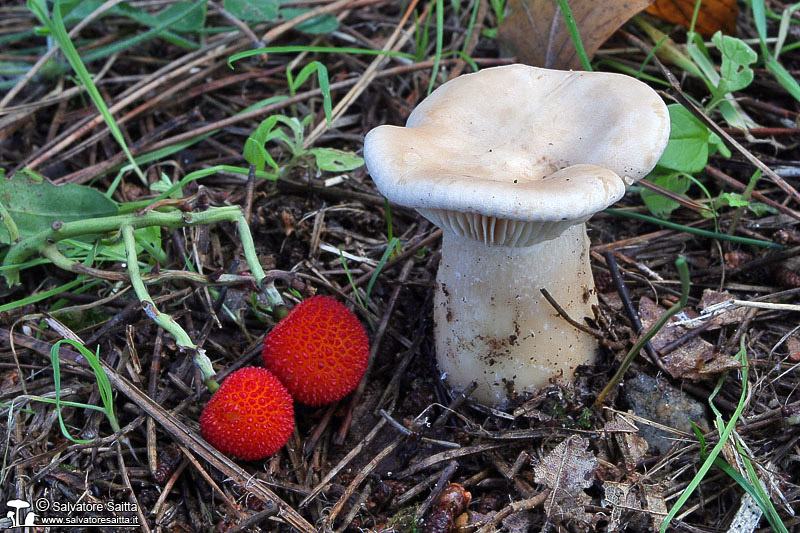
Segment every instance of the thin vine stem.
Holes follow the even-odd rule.
[[[127,269],[132,288],[140,301],[145,314],[174,337],[178,346],[193,353],[195,365],[199,368],[204,382],[212,394],[220,387],[213,378],[215,374],[213,367],[204,350],[198,348],[183,328],[169,315],[158,310],[148,292],[142,279],[137,256],[134,229],[131,225],[123,225],[120,229],[126,252]]]

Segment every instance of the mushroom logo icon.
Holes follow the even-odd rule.
[[[6,518],[10,519],[10,525],[8,525],[8,529],[34,525],[35,519],[37,515],[36,513],[23,511],[31,507],[30,503],[24,500],[13,499],[6,502],[7,507],[12,508],[6,514]]]

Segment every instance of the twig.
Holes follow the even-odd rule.
[[[641,335],[643,331],[643,327],[639,316],[634,307],[628,290],[621,275],[614,253],[610,251],[605,251],[603,255],[625,310],[635,329],[636,335]],[[660,359],[654,350],[651,343],[649,341],[643,346],[651,361],[655,364],[663,371],[665,370]]]
[[[418,436],[421,432],[410,430],[397,421],[387,412],[382,409],[379,412],[382,417],[388,421],[391,426],[405,435],[410,437],[414,436],[414,437]],[[459,444],[452,442],[421,436],[419,440],[435,445],[456,449],[461,447]]]
[[[331,122],[333,125],[356,100],[376,76],[378,70],[390,57],[383,55],[378,55],[370,64],[355,84],[333,109]],[[413,32],[403,32],[403,27],[408,19],[415,10],[419,0],[411,0],[404,14],[382,49],[383,51],[398,50],[412,37]],[[322,135],[327,128],[327,121],[322,119],[305,139],[303,145],[304,149],[310,147],[317,138]],[[419,20],[424,20],[431,6],[428,6],[419,16]]]
[[[329,470],[324,477],[299,504],[299,508],[304,508],[320,494],[328,483],[345,467],[356,457],[360,454],[363,450],[374,438],[386,423],[386,419],[380,418],[364,439],[351,449],[348,453],[339,463]]]
[[[195,468],[220,497],[236,516],[238,520],[242,520],[246,518],[246,516],[239,507],[234,504],[227,495],[217,484],[197,460],[188,448],[182,445],[178,445],[185,458],[189,460]]]
[[[442,236],[442,229],[437,229],[427,237],[417,242],[404,247],[405,251],[401,254],[393,259],[391,259],[384,264],[383,271],[388,271],[391,267],[416,255],[419,250],[425,247],[429,247],[435,244]],[[367,282],[371,279],[374,272],[370,271],[356,278],[353,283],[343,287],[342,292],[347,295],[352,289],[353,284],[357,287]]]
[[[386,309],[376,332],[372,340],[370,352],[367,367],[356,389],[349,400],[347,412],[334,440],[338,444],[343,443],[350,425],[352,421],[353,413],[363,394],[384,335],[388,326],[389,321],[394,311],[399,295],[404,283],[408,277],[414,264],[414,259],[408,259],[404,265],[398,279],[398,281],[387,304]]]
[[[694,338],[700,333],[715,323],[713,321],[709,321],[689,331],[684,335],[672,342],[660,348],[657,352],[662,357],[670,353],[687,342]]]
[[[353,502],[350,509],[337,530],[336,533],[344,533],[348,528],[357,515],[362,509],[365,503],[369,497],[372,491],[372,485],[369,481]]]
[[[757,191],[753,190],[751,194],[754,198],[764,203],[797,220],[800,220],[800,212],[799,212],[769,198]],[[747,187],[742,183],[722,171],[708,165],[704,168],[704,172],[714,178],[734,187],[738,190],[745,191]]]
[[[321,89],[313,89],[283,100],[202,126],[195,128],[191,131],[160,141],[149,147],[150,152],[181,142],[189,140],[206,133],[263,116],[315,97],[322,95]],[[429,68],[434,64],[431,60],[410,65],[405,65],[382,70],[376,74],[374,78],[388,77]],[[514,61],[507,59],[492,59],[480,58],[475,60],[479,65],[488,66],[505,65]],[[331,92],[356,85],[360,78],[330,83]],[[457,61],[456,59],[449,59],[441,61],[442,65]]]
[[[151,513],[156,516],[155,523],[158,524],[162,515],[161,510],[161,506],[163,505],[170,493],[172,488],[186,467],[189,463],[188,459],[184,458],[175,470],[170,478],[164,486],[158,498],[152,508]]]
[[[540,493],[530,498],[517,502],[513,502],[502,509],[489,519],[476,533],[490,533],[504,519],[512,514],[530,510],[544,503],[550,495],[550,490],[546,489]]]
[[[253,476],[230,459],[221,454],[178,419],[109,366],[101,358],[100,362],[113,387],[132,401],[146,414],[154,418],[177,442],[190,449],[222,473],[246,489],[256,497],[266,503],[275,503],[278,509],[278,515],[286,520],[290,525],[304,533],[316,533],[316,529],[276,494],[262,483],[253,481]],[[44,356],[49,359],[51,344],[21,334],[14,334],[14,341]],[[62,346],[60,353],[62,360],[69,361],[83,368],[89,368],[88,362],[78,353]],[[0,342],[12,342],[12,337],[7,329],[0,327]]]
[[[660,331],[663,326],[668,322],[670,318],[676,314],[685,307],[688,301],[688,297],[690,285],[689,272],[687,262],[684,257],[680,257],[675,261],[675,265],[679,273],[681,282],[681,296],[680,301],[667,310],[645,334],[641,336],[625,357],[621,363],[618,370],[598,396],[594,404],[596,406],[600,406],[606,397],[620,381],[638,353],[645,344]]]
[[[800,193],[790,185],[782,178],[745,148],[722,128],[712,120],[684,94],[679,82],[670,70],[666,68],[656,55],[652,55],[652,58],[674,91],[676,99],[689,111],[708,127],[748,160],[752,165],[759,169],[794,200],[800,204]],[[626,32],[622,32],[630,42],[641,49],[646,53],[651,54],[652,48],[633,35]]]
[[[250,165],[247,179],[246,188],[245,204],[243,209],[245,220],[250,224],[252,220],[252,213],[253,197],[255,181],[255,175],[256,169],[254,165]]]
[[[270,517],[275,515],[278,510],[276,506],[270,503],[265,509],[253,515],[247,519],[238,523],[236,526],[231,529],[227,530],[227,533],[238,533],[242,531],[253,531],[256,526]]]
[[[434,454],[424,459],[410,467],[394,475],[396,479],[403,479],[441,462],[448,461],[462,457],[481,453],[503,447],[507,447],[508,443],[487,443],[463,447]]]
[[[138,517],[139,525],[144,533],[150,533],[151,530],[148,524],[141,505],[136,497],[136,493],[131,485],[129,473],[124,461],[122,451],[121,440],[117,440],[115,444],[118,468],[124,485],[127,488],[129,501],[134,504]]]
[[[113,115],[131,103],[144,96],[164,84],[214,57],[225,56],[228,52],[225,46],[239,38],[235,35],[213,40],[207,47],[184,55],[160,69],[123,92],[116,103],[109,107],[109,112]],[[34,169],[53,156],[103,122],[103,116],[98,112],[69,128],[51,143],[47,143],[26,157],[10,174],[12,175],[22,168]]]
[[[253,47],[259,47],[263,45],[259,40],[255,33],[250,28],[250,27],[241,20],[233,15],[221,6],[209,0],[206,4],[211,7],[227,20],[238,28],[245,35],[249,38]]]
[[[416,521],[418,522],[426,513],[431,504],[437,500],[447,484],[454,474],[458,466],[457,461],[451,461],[440,473],[438,480],[430,494],[422,504],[418,508],[416,512]]]
[[[325,519],[323,526],[324,531],[330,530],[336,518],[346,503],[355,492],[357,488],[363,481],[378,465],[382,460],[390,455],[403,441],[403,437],[399,436],[373,457],[367,465],[360,469]]]
[[[306,12],[271,29],[263,35],[261,41],[267,45],[276,39],[276,38],[306,21],[319,16],[341,10],[358,5],[368,5],[379,0],[358,1],[348,0],[339,0],[326,5],[319,6]],[[355,4],[351,6],[348,4]]]
[[[578,322],[571,318],[561,306],[554,299],[545,288],[541,288],[540,291],[549,304],[555,309],[557,313],[571,325],[581,331],[597,338],[600,343],[612,350],[616,350],[624,348],[624,344],[608,340],[603,332],[589,327]]]
[[[163,330],[158,327],[153,347],[153,352],[148,379],[148,395],[155,400],[157,397],[158,379],[161,365],[161,353],[163,338]],[[156,439],[155,422],[152,417],[148,417],[146,425],[146,439],[148,464],[152,475],[157,469],[157,462]]]

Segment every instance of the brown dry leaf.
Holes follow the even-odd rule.
[[[741,323],[749,309],[745,307],[731,307],[724,312],[714,315],[711,319],[712,325],[708,328],[709,330],[716,329],[723,325],[736,324]],[[705,289],[698,307],[701,311],[714,305],[735,299],[730,293],[716,291],[709,289]]]
[[[630,419],[620,414],[614,414],[613,418],[605,424],[603,430],[613,434],[619,448],[624,458],[626,468],[630,471],[635,470],[636,464],[641,461],[648,451],[649,445],[645,439],[636,433],[640,430],[635,423]]]
[[[624,433],[615,435],[615,438],[625,460],[625,464],[629,471],[634,471],[637,465],[645,456],[649,448],[649,443],[641,436],[637,434]]]
[[[551,494],[545,504],[548,519],[552,519],[558,522],[571,522],[576,529],[582,529],[597,520],[586,514],[584,506],[590,502],[590,498],[583,490],[592,484],[597,461],[592,453],[588,451],[589,440],[573,435],[563,441],[534,468],[535,481],[544,484],[551,489]]]
[[[610,433],[637,433],[639,428],[634,421],[627,417],[614,412],[612,419],[604,424],[603,431]]]
[[[557,4],[555,0],[509,0],[507,4],[508,13],[498,28],[498,38],[503,46],[510,50],[510,55],[515,55],[519,62],[534,66],[559,69],[580,69],[581,65]],[[571,0],[569,4],[574,16],[584,48],[589,56],[593,55],[613,33],[633,16],[651,4],[653,0],[609,0],[600,2],[595,0]]]
[[[625,510],[640,510],[641,507],[632,484],[624,482],[616,482],[606,481],[603,485],[606,502],[611,505],[612,509],[607,528],[608,532],[615,532],[621,530],[621,519],[622,515]]]
[[[663,489],[657,485],[644,485],[646,509],[652,516],[652,530],[656,531],[659,529],[664,518],[667,514],[667,508],[663,493]]]
[[[697,337],[695,337],[668,353],[662,359],[665,367],[674,378],[682,378],[694,380],[702,380],[724,371],[740,368],[741,364],[730,355],[715,353],[713,345]],[[679,320],[699,316],[695,311],[687,310],[674,317],[650,340],[654,349],[658,350],[679,339],[688,333],[688,329],[673,323]],[[639,311],[643,326],[647,331],[666,310],[660,307],[647,297],[641,297]]]
[[[736,34],[736,20],[738,13],[738,7],[735,0],[705,0],[701,3],[695,26],[695,31],[708,38],[719,30],[731,35]],[[647,8],[646,12],[664,20],[689,28],[696,4],[695,0],[657,0]]]
[[[526,533],[530,531],[535,521],[535,515],[529,511],[521,511],[510,515],[503,519],[502,522],[503,527],[510,533]]]
[[[609,532],[619,531],[623,529],[621,518],[624,511],[638,511],[650,514],[652,519],[652,530],[657,532],[663,519],[667,512],[662,489],[656,485],[643,484],[628,482],[613,482],[607,481],[603,484],[606,503],[610,504],[612,508],[608,528]],[[632,520],[625,520],[625,530],[631,530]]]

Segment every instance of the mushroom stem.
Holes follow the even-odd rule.
[[[530,391],[549,385],[551,381],[570,382],[577,366],[593,364],[599,345],[592,336],[575,328],[557,314],[539,291],[544,287],[572,318],[579,321],[592,314],[591,306],[597,303],[589,259],[589,242],[584,223],[569,227],[556,238],[525,247],[489,246],[477,240],[446,231],[443,236],[441,264],[438,271],[435,310],[437,360],[446,382],[453,388],[464,389],[474,380],[479,384],[471,397],[481,403],[498,406],[507,403],[510,392]]]

